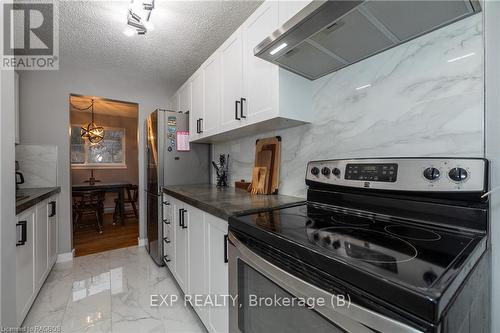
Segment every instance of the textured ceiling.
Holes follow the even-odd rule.
[[[82,68],[90,68],[108,73],[125,72],[142,80],[153,80],[164,85],[167,93],[172,93],[186,80],[259,5],[259,1],[178,1],[156,0],[156,7],[152,13],[151,20],[156,28],[143,36],[128,37],[123,34],[126,24],[127,11],[130,1],[122,1],[63,1],[59,3],[60,53],[61,68],[75,66]]]

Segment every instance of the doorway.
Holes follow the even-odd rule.
[[[101,97],[71,94],[69,100],[70,126],[70,166],[71,170],[73,246],[76,256],[80,256],[136,245],[139,237],[139,213],[138,186],[139,182],[138,135],[138,104],[129,102],[113,100]]]

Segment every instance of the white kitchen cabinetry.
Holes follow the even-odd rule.
[[[49,199],[48,206],[48,267],[47,274],[50,270],[50,269],[55,263],[57,259],[58,244],[57,237],[58,206],[58,196],[54,195]]]
[[[16,312],[18,325],[21,325],[35,298],[43,284],[55,262],[57,257],[57,235],[58,213],[57,207],[58,195],[54,195],[23,212],[16,217],[16,235],[17,239],[16,248]]]
[[[35,240],[35,284],[42,284],[45,278],[48,266],[48,255],[49,251],[48,242],[48,200],[45,200],[36,206]]]
[[[189,257],[188,261],[189,281],[189,286],[188,290],[190,295],[203,295],[207,294],[207,259],[206,244],[207,238],[206,234],[205,215],[202,211],[186,204],[185,207],[189,216],[189,225],[187,226],[188,234],[188,239]],[[202,306],[197,308],[194,302],[193,305],[200,317],[205,320],[207,319],[207,308]]]
[[[21,325],[35,297],[34,270],[35,263],[34,259],[35,237],[35,221],[36,209],[33,207],[17,216],[16,230],[17,232],[16,255],[16,304],[17,324]]]
[[[222,131],[233,129],[240,126],[241,114],[241,99],[243,96],[243,39],[241,29],[238,29],[221,47],[221,72],[222,94],[221,119],[220,124]]]
[[[280,6],[284,12],[283,17],[287,17],[299,11],[308,1],[300,1],[300,5],[294,4],[284,4],[274,1],[266,1],[243,23],[241,27],[228,38],[219,49],[213,53],[188,82],[193,82],[192,95],[192,109],[197,111],[190,113],[190,142],[213,142],[257,134],[261,132],[297,126],[311,121],[312,90],[311,82],[290,72],[281,69],[276,65],[254,56],[254,47],[280,27]],[[203,80],[203,88],[199,84],[195,90],[194,79]]]
[[[204,107],[204,73],[202,69],[200,69],[192,76],[191,81],[191,109],[189,117],[190,127],[190,141],[193,141],[199,138],[201,135],[199,125],[200,127],[200,119],[204,117],[205,108]]]
[[[221,96],[221,55],[220,51],[216,51],[205,63],[203,66],[204,78],[204,108],[203,117],[201,117],[200,130],[201,137],[209,136],[216,133],[219,128],[220,124]]]
[[[228,225],[227,221],[221,219],[209,214],[205,214],[205,218],[207,229],[207,244],[206,251],[208,254],[208,260],[207,264],[208,272],[208,294],[213,296],[228,295],[228,275],[227,240]],[[228,306],[220,306],[216,307],[208,307],[208,327],[209,332],[228,332]]]
[[[180,249],[187,254],[187,264],[183,256],[175,255],[175,259],[170,261],[168,266],[184,293],[193,296],[198,295],[215,297],[228,294],[227,234],[228,226],[226,221],[204,212],[188,204],[182,202],[165,194],[164,201],[170,202],[171,212],[173,217],[171,226],[176,225],[175,230],[181,225],[179,232],[187,233],[187,237],[175,235],[171,242],[176,251]],[[209,332],[214,333],[228,332],[228,307],[210,306],[196,306],[193,301],[193,307]],[[187,273],[187,279],[182,275]],[[184,214],[184,220],[181,219]]]
[[[188,236],[186,223],[189,224],[189,214],[184,212],[184,203],[174,199],[172,206],[172,213],[174,217],[172,224],[174,235],[174,265],[174,271],[172,272],[183,292],[187,293],[188,289]]]
[[[180,89],[179,98],[179,110],[177,111],[180,111],[184,113],[190,112],[191,106],[191,89],[190,82],[188,82]]]

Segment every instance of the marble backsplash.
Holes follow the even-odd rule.
[[[24,174],[25,183],[18,186],[21,188],[48,187],[57,186],[57,163],[58,157],[57,146],[39,145],[16,145],[16,159],[19,163],[20,169],[19,171]]]
[[[304,178],[306,165],[309,160],[366,157],[428,156],[451,156],[484,157],[483,134],[483,48],[482,17],[481,13],[433,32],[355,64],[313,82],[313,110],[315,119],[311,124],[215,144],[213,148],[214,156],[223,153],[230,153],[230,183],[234,186],[234,180],[250,179],[254,158],[256,139],[278,135],[282,137],[282,153],[280,183],[280,193],[304,197],[306,193]]]

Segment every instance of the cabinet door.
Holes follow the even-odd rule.
[[[244,45],[244,96],[246,100],[243,106],[243,114],[247,117],[246,122],[253,123],[270,118],[278,114],[278,98],[279,70],[278,66],[254,56],[254,47],[264,40],[267,37],[278,27],[278,1],[266,1],[256,10],[244,24],[242,28]]]
[[[279,24],[280,26],[287,22],[287,21],[295,15],[312,1],[313,0],[296,0],[292,1],[288,0],[279,0]]]
[[[174,209],[173,214],[175,217],[174,237],[175,241],[174,245],[175,249],[175,255],[174,275],[183,292],[188,292],[188,254],[187,241],[188,241],[186,228],[182,222],[189,224],[189,215],[186,213],[183,214],[184,206],[180,201],[175,200],[173,208]]]
[[[200,137],[198,130],[199,119],[203,117],[204,111],[204,74],[203,70],[199,70],[193,75],[191,83],[191,109],[189,117],[190,121],[190,140],[195,140]]]
[[[180,106],[180,110],[184,113],[189,112],[191,108],[191,87],[190,82],[187,82],[181,89],[179,94]]]
[[[242,121],[240,111],[241,109],[240,100],[243,96],[243,42],[241,29],[239,29],[221,46],[221,65],[222,97],[221,127],[225,130],[229,130],[238,126]]]
[[[23,245],[18,243],[16,247],[16,305],[17,321],[20,326],[29,309],[34,295],[34,238],[35,232],[34,228],[35,212],[34,207],[17,218],[17,240],[19,241],[22,237],[22,229],[25,228],[26,234],[26,239]]]
[[[191,206],[186,205],[187,213],[186,213],[189,217],[189,223],[187,226],[188,235],[189,257],[188,264],[189,262],[189,294],[194,295],[205,295],[207,290],[206,254],[205,249],[206,236],[205,219],[205,214],[200,210]],[[201,319],[205,321],[207,317],[207,307],[194,307]]]
[[[208,264],[208,277],[209,283],[208,294],[213,295],[228,295],[228,273],[227,252],[227,221],[218,218],[212,215],[205,214],[205,219],[207,227],[207,242]],[[215,306],[209,308],[209,332],[228,332],[228,307]]]
[[[50,270],[52,266],[56,262],[57,256],[57,238],[58,216],[58,196],[54,196],[49,199],[48,210],[48,270]]]
[[[204,113],[201,122],[202,137],[208,135],[215,133],[219,126],[220,113],[221,107],[221,62],[220,51],[216,51],[207,61],[204,66]]]
[[[36,205],[35,241],[35,286],[41,285],[43,283],[48,267],[48,201],[44,201]]]

